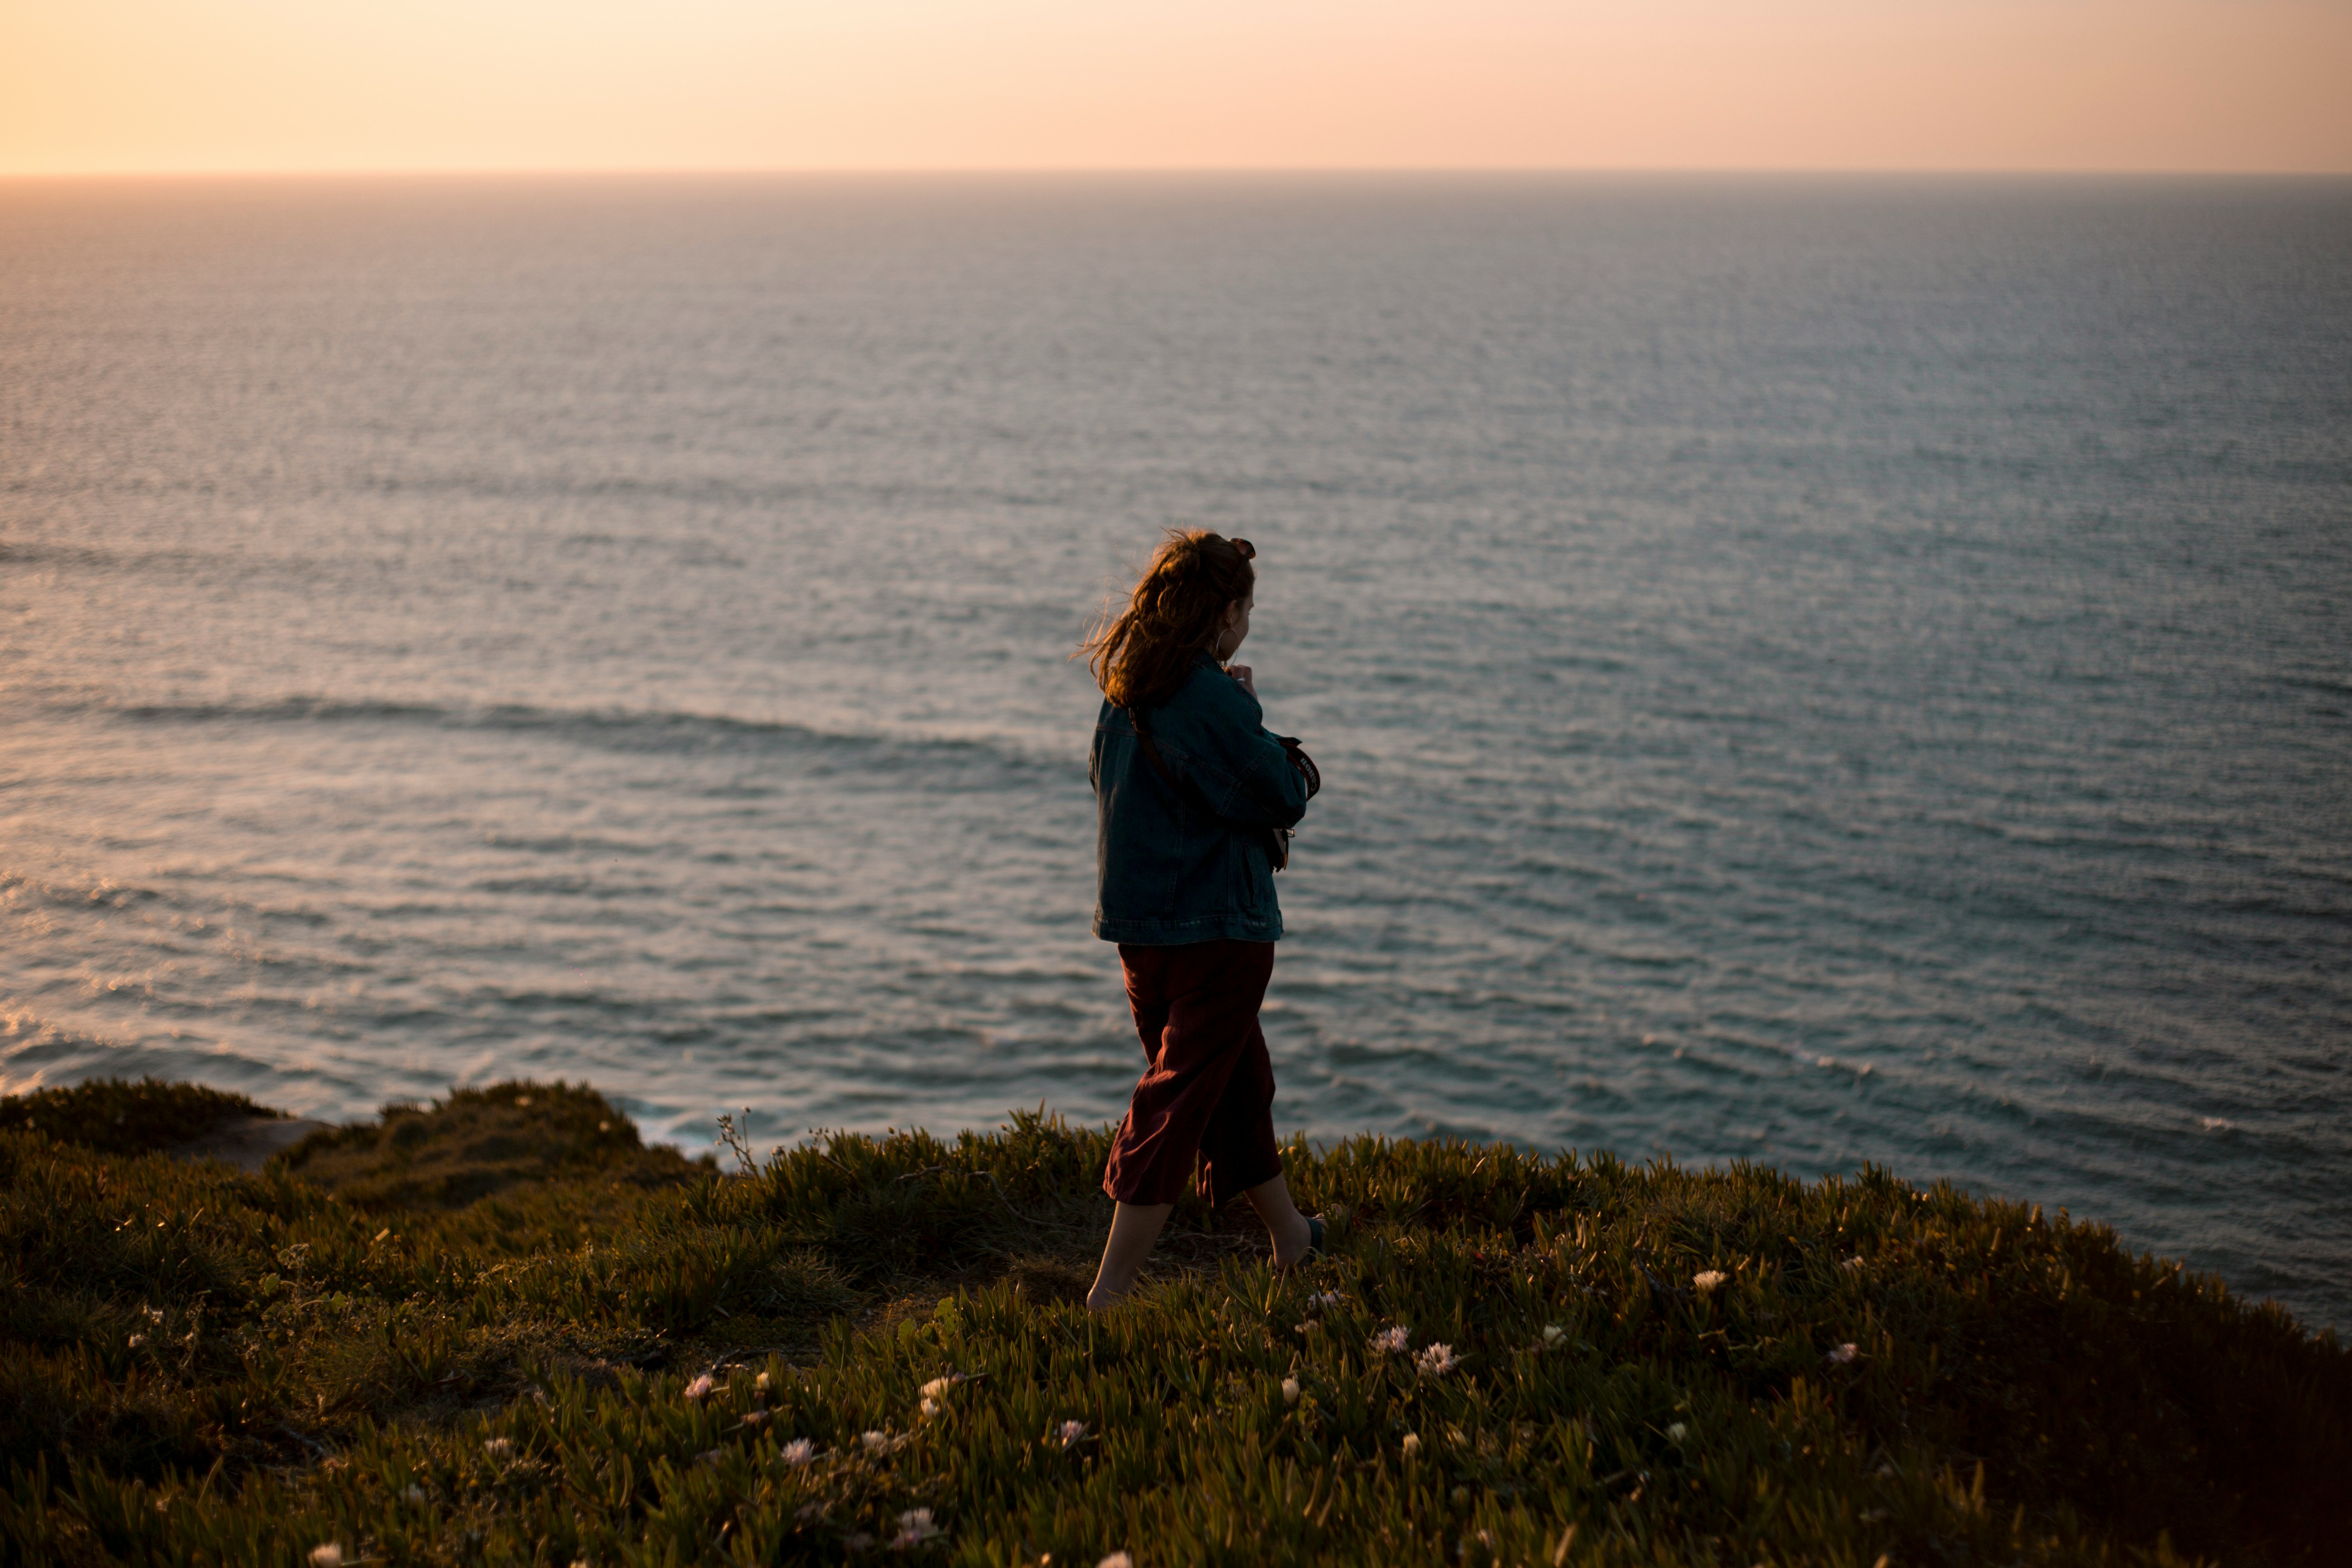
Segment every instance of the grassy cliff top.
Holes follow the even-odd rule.
[[[131,1154],[165,1150],[192,1142],[224,1123],[247,1118],[282,1116],[240,1095],[193,1084],[149,1079],[135,1083],[106,1079],[0,1100],[0,1131],[38,1131],[55,1140],[109,1153]]]
[[[184,1143],[192,1119],[257,1110],[186,1086],[106,1084],[1,1101],[0,1562],[931,1562],[978,1564],[1351,1563],[2340,1563],[2352,1508],[2352,1357],[2336,1340],[2064,1216],[1864,1173],[1808,1184],[1759,1168],[1702,1173],[1455,1144],[1365,1140],[1286,1154],[1301,1205],[1334,1215],[1331,1254],[1298,1276],[1272,1275],[1255,1221],[1181,1205],[1148,1288],[1100,1322],[1079,1301],[1109,1209],[1097,1186],[1108,1135],[1024,1114],[993,1135],[835,1137],[720,1173],[640,1142],[625,1116],[583,1087],[503,1084],[312,1137],[256,1175],[137,1152]]]

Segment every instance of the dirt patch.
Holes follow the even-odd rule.
[[[247,1172],[258,1172],[270,1159],[316,1133],[333,1131],[332,1124],[312,1120],[263,1115],[234,1117],[218,1123],[203,1133],[165,1151],[174,1159],[216,1161]]]
[[[430,1106],[389,1105],[376,1122],[330,1130],[288,1148],[287,1169],[367,1211],[461,1208],[494,1195],[594,1171],[604,1182],[620,1181],[642,1187],[677,1184],[711,1173],[709,1163],[690,1162],[672,1148],[643,1146],[636,1129],[620,1110],[592,1089],[560,1084],[505,1084],[484,1089],[457,1089]]]

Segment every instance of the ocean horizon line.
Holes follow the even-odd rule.
[[[787,165],[642,164],[337,165],[21,169],[0,169],[0,183],[358,180],[839,179],[1292,179],[1306,178],[1690,180],[1999,182],[2285,182],[2320,184],[2352,181],[2352,166],[2325,168],[1950,164],[1908,167],[1863,163],[1832,165],[1728,164],[1018,164],[983,165],[876,163]]]

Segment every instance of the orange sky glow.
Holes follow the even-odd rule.
[[[0,0],[0,174],[374,171],[1425,168],[2352,172],[2352,5],[2246,0],[1654,0],[1604,5],[1576,0],[1199,0],[1148,5],[1119,0]]]

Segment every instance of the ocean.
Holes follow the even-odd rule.
[[[145,1073],[203,1080],[328,1119],[509,1076],[589,1081],[689,1150],[733,1110],[768,1144],[829,1129],[992,1127],[1016,1106],[1111,1121],[1141,1065],[1110,947],[1092,938],[1091,683],[1074,646],[1169,526],[1243,533],[1261,551],[1251,663],[1274,727],[1303,738],[1327,779],[1279,885],[1287,923],[1265,1016],[1286,1133],[1466,1138],[1817,1175],[1865,1164],[2063,1208],[2341,1330],[2352,1309],[2352,182],[1455,176],[17,181],[0,184],[0,1088]]]

